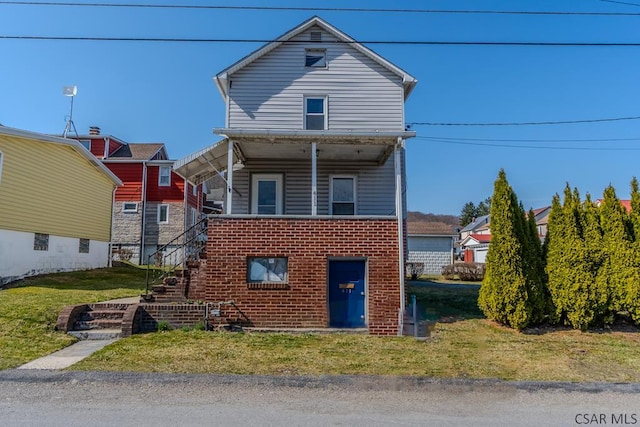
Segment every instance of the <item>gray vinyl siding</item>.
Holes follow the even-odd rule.
[[[318,215],[329,215],[329,184],[331,175],[352,175],[356,177],[356,203],[358,215],[395,215],[395,193],[394,160],[391,155],[383,166],[372,164],[363,164],[356,162],[318,162],[317,186],[318,194]],[[233,173],[233,186],[240,194],[234,191],[233,206],[233,214],[250,214],[251,198],[250,184],[252,173],[281,173],[284,177],[283,187],[284,209],[284,215],[311,215],[311,162],[291,161],[269,161],[251,161],[243,170]]]
[[[352,47],[343,43],[331,43],[336,38],[323,31],[323,42],[287,43],[268,53],[229,77],[230,86],[229,128],[280,129],[304,129],[304,96],[328,96],[328,130],[365,130],[404,131],[404,97],[402,81],[400,77],[364,55]],[[326,49],[327,69],[320,69],[304,67],[305,48],[317,48]],[[319,27],[315,27],[297,36],[294,40],[309,40],[309,31],[319,31]]]

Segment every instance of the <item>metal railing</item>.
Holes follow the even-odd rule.
[[[189,263],[200,261],[200,254],[206,250],[208,219],[205,215],[204,217],[190,227],[183,233],[161,247],[156,251],[150,254],[147,258],[146,283],[145,296],[148,296],[151,288],[157,284],[161,284],[165,278],[175,276],[177,270],[187,270]]]

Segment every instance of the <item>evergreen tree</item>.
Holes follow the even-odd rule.
[[[548,302],[549,296],[546,287],[546,279],[544,270],[544,266],[542,246],[538,232],[534,211],[530,210],[527,217],[525,233],[525,237],[527,244],[527,249],[524,254],[525,260],[525,276],[528,282],[529,296],[532,308],[532,323],[540,323],[545,319],[548,309]]]
[[[564,255],[566,252],[565,237],[564,216],[559,194],[555,194],[553,197],[548,221],[547,232],[545,239],[543,250],[545,262],[545,270],[547,277],[547,287],[551,296],[552,310],[549,314],[551,323],[556,323],[561,321],[562,314],[565,310],[561,301],[559,306],[555,304],[558,299],[558,293],[562,290],[567,267],[567,263],[564,262]]]
[[[638,274],[640,270],[640,192],[637,178],[633,177],[631,184],[631,211],[629,214],[632,231],[632,242],[630,250],[632,254],[632,265],[633,274],[622,290],[622,308],[627,311],[636,324],[640,324],[640,278]]]
[[[507,181],[505,171],[501,170],[494,184],[494,190],[490,214],[492,235],[486,261],[485,277],[480,289],[478,303],[485,315],[489,318],[518,329],[522,329],[529,325],[532,320],[532,305],[529,299],[529,292],[527,280],[525,276],[525,261],[523,256],[527,246],[524,233],[524,213],[519,205],[515,194]]]
[[[616,195],[615,190],[611,185],[604,190],[603,201],[600,207],[600,222],[603,234],[602,245],[604,252],[603,262],[597,277],[597,284],[600,292],[605,292],[608,298],[608,306],[611,312],[604,322],[609,323],[613,321],[613,314],[626,308],[628,290],[634,287],[633,282],[638,280],[638,272],[635,265],[634,254],[632,249],[631,232],[631,222]]]
[[[463,207],[460,216],[460,226],[464,227],[472,222],[476,216],[476,208],[473,202],[467,202]]]
[[[492,197],[487,197],[486,199],[480,202],[476,208],[476,217],[478,217],[490,214],[491,204]]]

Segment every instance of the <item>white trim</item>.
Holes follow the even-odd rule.
[[[402,78],[405,101],[417,83],[415,78],[397,66],[396,66],[360,43],[345,33],[318,17],[313,17],[287,32],[279,37],[273,39],[278,41],[268,43],[238,61],[220,72],[213,78],[223,98],[227,100],[229,92],[229,76],[253,62],[259,58],[275,49],[299,34],[316,25],[333,35],[340,40],[347,43],[354,48],[397,75]]]
[[[334,192],[333,183],[334,179],[346,179],[344,178],[352,179],[353,193],[354,216],[357,215],[357,175],[337,174],[339,175],[330,175],[329,184],[329,211],[330,215],[333,215],[333,202],[334,204],[333,195],[333,190]],[[339,203],[349,203],[351,202],[340,201]]]
[[[159,166],[158,179],[158,186],[161,187],[171,186],[171,167],[169,166]],[[168,177],[168,182],[164,184],[162,178],[166,176],[167,176],[166,174],[163,174],[163,171],[168,171]]]
[[[251,211],[253,214],[257,214],[258,208],[258,183],[261,181],[275,181],[276,185],[276,210],[275,215],[283,215],[283,174],[265,173],[262,174],[252,174],[251,183]]]
[[[137,213],[139,208],[139,203],[137,202],[123,202],[122,211],[124,213]],[[131,209],[132,208],[127,209],[126,206],[127,204],[131,205],[135,205],[135,208]]]
[[[160,204],[159,206],[158,204],[157,215],[157,223],[160,224],[168,224],[169,222],[169,205],[167,204]],[[166,208],[166,220],[162,221],[161,220],[161,213],[163,208]]]
[[[303,119],[303,124],[302,128],[305,130],[327,130],[328,126],[328,95],[305,95],[304,98],[303,112],[304,110]],[[323,122],[323,129],[307,129],[307,115],[318,116],[321,114],[317,113],[308,113],[308,100],[322,100],[323,110],[322,115],[324,119]]]
[[[311,215],[313,216],[317,215],[317,144],[313,141],[311,145],[312,165],[312,177],[311,200]]]

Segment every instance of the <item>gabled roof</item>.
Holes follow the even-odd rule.
[[[471,234],[460,242],[460,246],[472,246],[482,244],[486,244],[490,243],[491,238],[491,234]]]
[[[427,235],[450,236],[457,236],[457,227],[441,222],[407,222],[407,231],[408,235]]]
[[[317,16],[315,16],[306,21],[277,38],[275,41],[268,43],[222,71],[215,76],[214,80],[223,98],[226,100],[227,94],[226,92],[228,76],[236,72],[300,34],[312,27],[317,26],[331,34],[342,42],[347,43],[355,49],[379,64],[402,78],[404,90],[404,98],[407,98],[417,83],[417,79],[358,42],[346,34]]]
[[[83,157],[98,170],[104,174],[117,186],[122,185],[122,181],[110,170],[77,140],[68,138],[64,138],[23,130],[1,126],[0,127],[0,136],[5,135],[5,136],[22,138],[51,144],[55,144],[68,146],[74,149],[79,155]]]
[[[164,144],[160,143],[131,143],[122,146],[109,156],[109,159],[118,158],[118,159],[139,160],[164,160],[167,158]],[[158,154],[162,154],[161,159],[154,159]]]
[[[475,220],[469,224],[464,227],[461,231],[462,232],[469,232],[475,230],[479,227],[489,223],[489,215],[486,215],[479,217]]]
[[[631,200],[619,200],[620,203],[626,211],[627,213],[631,212]],[[602,204],[604,200],[602,199],[597,199],[596,202],[595,202],[598,207]]]

